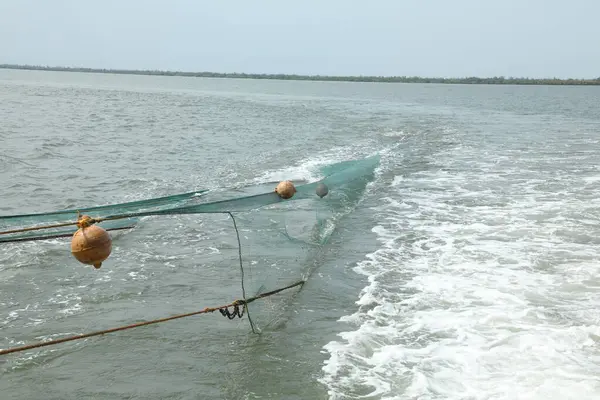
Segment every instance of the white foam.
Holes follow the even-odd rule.
[[[595,247],[580,241],[582,235],[598,235],[600,230],[570,216],[579,213],[594,215],[593,204],[579,201],[585,190],[575,193],[568,175],[558,177],[549,173],[546,180],[562,187],[563,192],[540,187],[540,174],[532,174],[530,179],[517,179],[522,170],[516,165],[504,174],[478,174],[476,170],[448,173],[437,170],[428,170],[394,178],[389,188],[391,194],[377,209],[380,223],[373,228],[382,246],[356,267],[356,272],[365,275],[369,281],[357,300],[358,311],[339,320],[351,328],[323,348],[330,355],[324,366],[322,379],[332,399],[360,398],[377,399],[492,399],[496,400],[541,399],[600,399],[600,265]],[[491,166],[481,159],[480,168]],[[508,195],[501,192],[502,187],[510,188]],[[455,162],[439,157],[438,162]]]
[[[594,175],[596,176],[591,176],[582,178],[585,184],[598,184],[596,183],[600,182],[600,175]]]
[[[396,137],[405,138],[408,134],[403,130],[390,130],[383,132],[382,135],[388,137]]]
[[[403,143],[400,141],[391,146],[367,153],[366,154],[364,149],[369,147],[363,144],[357,143],[353,146],[347,147],[336,147],[312,155],[299,161],[296,165],[292,165],[274,170],[267,171],[252,180],[251,183],[262,183],[283,180],[299,180],[314,181],[323,178],[319,168],[333,164],[346,161],[353,159],[362,159],[377,154],[384,156],[390,153]]]
[[[303,180],[312,181],[320,179],[322,177],[319,173],[319,168],[335,163],[345,161],[352,157],[353,153],[351,149],[345,148],[335,148],[326,152],[303,159],[297,164],[270,171],[266,171],[259,176],[253,179],[253,183],[260,183],[284,180]]]

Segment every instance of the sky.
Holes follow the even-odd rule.
[[[426,76],[430,77],[501,76],[551,78],[600,78],[600,0],[371,0],[367,1],[339,0],[224,0],[105,0],[101,1],[43,0],[0,0],[0,63],[108,68],[227,72],[341,75]]]

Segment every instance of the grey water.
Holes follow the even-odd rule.
[[[331,236],[323,247],[283,240],[283,233],[302,234],[300,226],[328,210],[257,211],[239,218],[245,255],[260,262],[247,263],[252,290],[271,289],[270,276],[289,283],[310,273],[303,289],[264,301],[253,310],[261,332],[252,333],[247,317],[230,321],[215,313],[0,357],[0,399],[20,399],[595,399],[600,398],[600,263],[598,258],[600,203],[600,87],[439,85],[215,79],[0,70],[0,216],[143,199],[199,189],[221,190],[289,179],[317,180],[321,166],[380,153],[382,160],[373,180],[344,216],[336,219]],[[113,253],[99,271],[76,262],[70,254],[68,239],[1,245],[0,249],[0,349],[192,311],[240,298],[237,251],[230,221],[224,216],[177,216],[143,219],[134,230],[113,234]]]

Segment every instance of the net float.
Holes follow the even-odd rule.
[[[84,215],[78,221],[79,228],[74,234],[71,241],[71,253],[78,261],[84,264],[92,265],[97,269],[101,267],[103,261],[107,259],[111,253],[112,247],[112,240],[108,232],[104,229],[92,223],[93,220],[88,216]]]
[[[282,199],[291,199],[296,192],[296,189],[294,185],[291,181],[287,180],[286,180],[279,183],[276,188],[275,191]]]

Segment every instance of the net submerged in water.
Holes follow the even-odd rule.
[[[125,203],[43,213],[0,216],[0,232],[30,226],[70,223],[76,220],[78,210],[98,220],[97,224],[108,230],[133,229],[132,232],[118,238],[120,244],[106,262],[110,269],[111,261],[121,266],[136,264],[150,271],[166,288],[175,274],[179,281],[192,281],[189,291],[190,302],[197,305],[197,293],[209,304],[231,304],[231,292],[239,293],[242,302],[236,304],[248,313],[244,301],[262,294],[276,292],[279,288],[298,287],[297,283],[306,279],[318,265],[318,255],[334,231],[338,221],[355,208],[379,164],[379,155],[367,158],[328,165],[319,170],[323,178],[313,182],[295,181],[296,191],[291,199],[284,199],[274,192],[276,183],[253,185],[233,190],[213,191],[200,190],[176,195]],[[9,243],[71,236],[78,227],[72,226],[0,235],[0,244],[11,247]],[[266,326],[280,316],[284,295],[267,301],[253,302],[251,315],[257,327]],[[227,317],[236,316],[233,309],[218,309]],[[232,218],[234,218],[236,237],[232,229]],[[35,248],[27,247],[27,251],[36,251]],[[176,266],[171,262],[172,258],[177,260]],[[57,246],[53,240],[49,246]],[[152,299],[146,305],[152,307]],[[57,259],[54,249],[52,258]]]

